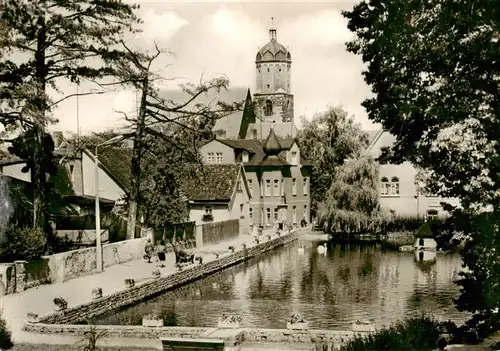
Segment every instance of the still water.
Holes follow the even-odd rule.
[[[286,321],[291,314],[298,313],[310,322],[310,328],[325,329],[350,329],[351,323],[358,319],[372,320],[378,326],[389,324],[393,321],[428,310],[438,317],[460,321],[466,317],[453,308],[453,299],[458,295],[458,288],[453,282],[461,269],[461,257],[457,254],[437,254],[435,261],[417,262],[412,252],[385,251],[380,245],[343,245],[330,243],[326,256],[317,252],[318,241],[298,241],[281,248],[193,283],[95,321],[99,324],[141,325],[143,315],[150,313],[160,314],[165,319],[165,325],[188,326],[216,326],[221,313],[234,313],[243,317],[242,325],[246,327],[275,328],[285,328]],[[298,249],[302,245],[306,246],[302,255]]]

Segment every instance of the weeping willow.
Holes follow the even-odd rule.
[[[334,179],[327,193],[324,205],[322,207],[321,219],[328,231],[351,233],[374,232],[380,229],[383,222],[387,218],[388,214],[380,208],[378,193],[378,166],[371,156],[367,155],[362,155],[358,157],[346,160],[335,172]]]

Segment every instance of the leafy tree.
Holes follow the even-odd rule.
[[[7,329],[7,326],[5,321],[0,315],[0,348],[5,349],[7,350],[12,348],[14,346],[12,340],[11,332]]]
[[[357,233],[369,231],[374,231],[380,228],[387,214],[381,210],[378,201],[378,165],[371,156],[364,154],[354,158],[348,159],[340,166],[335,171],[331,185],[326,195],[323,208],[320,215],[321,221],[327,224],[327,229],[347,233]]]
[[[0,257],[3,262],[12,262],[16,260],[27,260],[29,261],[38,259],[44,254],[46,245],[46,235],[37,228],[21,227],[16,225],[10,225],[0,240]]]
[[[311,179],[311,189],[312,205],[315,209],[318,203],[324,201],[328,190],[333,180],[335,174],[336,168],[343,164],[344,160],[349,157],[364,150],[368,145],[368,137],[347,113],[340,106],[335,107],[329,107],[325,112],[318,114],[310,121],[302,117],[302,127],[298,135],[298,141],[302,156],[313,163]]]
[[[79,83],[81,79],[94,80],[118,74],[112,64],[123,57],[121,51],[115,48],[126,31],[134,31],[132,26],[140,21],[133,12],[138,6],[126,4],[120,1],[108,1],[86,0],[77,2],[48,0],[30,1],[7,0],[2,3],[0,19],[4,33],[0,39],[0,95],[2,102],[0,106],[0,123],[10,132],[14,131],[29,132],[33,147],[31,161],[31,180],[34,187],[34,210],[33,223],[35,227],[43,228],[45,224],[44,214],[46,175],[42,167],[46,161],[44,143],[46,126],[55,120],[51,117],[51,112],[58,103],[77,94],[68,95],[57,101],[53,101],[49,98],[47,89],[51,88],[57,91],[58,79],[66,78],[75,83]],[[79,94],[85,95],[93,92]]]
[[[397,138],[394,146],[380,158],[382,162],[400,163],[407,160],[428,173],[426,188],[432,193],[461,200],[458,209],[444,203],[445,208],[452,212],[456,227],[467,239],[462,255],[469,272],[462,272],[458,283],[462,288],[460,298],[456,301],[458,309],[474,313],[471,325],[480,324],[482,329],[489,331],[500,328],[497,314],[492,312],[500,306],[500,278],[497,257],[500,217],[500,161],[500,121],[499,117],[500,95],[500,63],[498,59],[500,32],[500,8],[496,2],[487,0],[480,3],[459,3],[449,0],[418,1],[389,0],[385,1],[363,1],[343,15],[349,20],[348,27],[357,37],[347,45],[349,51],[361,55],[368,66],[363,76],[375,95],[363,103],[371,119],[380,123]]]

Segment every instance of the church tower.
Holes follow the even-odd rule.
[[[291,92],[291,54],[284,46],[278,43],[277,38],[277,31],[274,27],[274,22],[269,31],[270,37],[270,41],[260,48],[256,56],[256,91],[254,95],[254,109],[256,117],[261,121],[266,123],[293,122],[294,117],[293,96]]]

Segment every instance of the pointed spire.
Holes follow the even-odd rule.
[[[271,17],[271,26],[269,30],[270,38],[272,40],[276,40],[276,28],[274,26],[274,17]]]
[[[274,131],[274,128],[271,128],[270,132],[264,144],[264,151],[269,155],[278,155],[282,148],[280,144]]]

